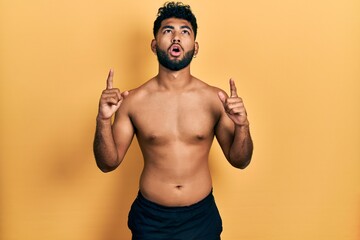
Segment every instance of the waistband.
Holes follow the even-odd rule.
[[[214,203],[214,198],[212,189],[211,191],[206,197],[201,200],[200,201],[188,206],[173,206],[175,207],[169,206],[164,206],[157,203],[151,201],[147,199],[141,194],[140,190],[139,189],[138,194],[138,195],[136,199],[139,203],[148,207],[154,209],[161,211],[161,210],[166,211],[182,212],[185,211],[192,211]]]

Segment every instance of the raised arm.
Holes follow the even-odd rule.
[[[224,107],[224,111],[222,113],[218,124],[216,128],[216,137],[227,159],[234,167],[244,169],[250,163],[253,151],[253,143],[251,138],[247,113],[243,101],[237,94],[237,91],[234,80],[230,79],[230,97],[228,97],[226,93],[221,90],[218,94],[219,98]]]
[[[128,96],[129,92],[127,91],[121,93],[119,89],[113,87],[113,79],[114,71],[110,70],[107,80],[107,84],[106,88],[102,93],[99,103],[99,108],[96,120],[96,129],[93,146],[94,153],[97,165],[104,172],[108,172],[114,170],[121,162],[130,144],[133,137],[133,132],[131,122],[128,116],[124,113],[120,113],[120,107],[122,104],[124,99]],[[112,116],[116,113],[114,124],[112,124]],[[114,126],[118,126],[116,130]],[[121,131],[125,132],[123,135]]]

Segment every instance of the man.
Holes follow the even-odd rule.
[[[159,9],[158,16],[154,23],[154,38],[151,43],[151,49],[158,56],[159,70],[156,76],[134,90],[121,92],[112,86],[114,72],[110,70],[107,80],[107,87],[101,95],[94,144],[94,153],[98,167],[105,172],[112,171],[120,165],[133,138],[136,134],[144,159],[144,167],[140,179],[139,193],[130,210],[128,224],[134,239],[186,239],[206,240],[219,239],[223,225],[212,194],[212,181],[208,163],[209,151],[215,135],[229,163],[235,167],[243,169],[250,163],[253,148],[246,111],[242,99],[238,97],[234,81],[230,79],[230,97],[222,90],[207,84],[191,75],[190,70],[190,62],[200,49],[196,41],[197,27],[196,19],[189,6],[179,3],[169,2]],[[115,115],[114,124],[110,119]]]

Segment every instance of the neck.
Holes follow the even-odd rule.
[[[159,72],[156,78],[158,82],[159,86],[169,90],[172,89],[182,89],[189,85],[193,77],[192,76],[190,72],[190,66],[185,67],[185,68],[178,71],[173,71],[163,67],[163,66],[159,65]]]

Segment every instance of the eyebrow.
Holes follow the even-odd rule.
[[[188,26],[184,25],[185,26],[181,26],[180,29],[187,29],[191,31],[193,30]]]

